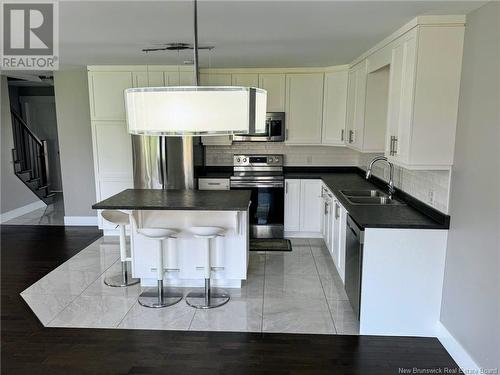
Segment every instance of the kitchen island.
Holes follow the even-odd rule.
[[[126,212],[131,217],[130,244],[131,265],[133,278],[141,278],[141,286],[156,286],[156,258],[158,242],[147,238],[137,233],[136,228],[154,227],[169,228],[179,231],[177,238],[168,240],[168,244],[164,247],[165,271],[165,285],[190,287],[204,286],[203,255],[204,243],[202,239],[195,239],[188,228],[196,226],[218,226],[226,229],[224,237],[217,237],[211,251],[212,279],[213,286],[241,287],[241,281],[246,279],[248,262],[248,240],[249,236],[248,223],[248,209],[250,202],[250,191],[207,191],[185,190],[128,189],[93,205],[92,208],[100,210],[108,209]]]

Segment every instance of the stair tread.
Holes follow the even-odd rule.
[[[46,195],[45,194],[44,198],[48,198],[52,197],[56,195],[55,193],[50,193]]]
[[[48,188],[48,186],[46,185],[42,185],[44,186],[40,186],[40,187],[36,189],[38,190],[42,190]]]

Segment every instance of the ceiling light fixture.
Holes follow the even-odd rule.
[[[125,90],[125,99],[128,129],[129,133],[139,135],[174,136],[221,135],[244,134],[265,131],[265,124],[267,93],[264,89],[249,87],[217,86],[199,86],[197,0],[194,0],[194,42],[193,46],[195,86],[132,88]]]

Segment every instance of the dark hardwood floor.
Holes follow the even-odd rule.
[[[133,330],[44,328],[19,295],[20,292],[82,249],[102,234],[95,228],[83,227],[61,227],[1,226],[1,367],[4,374],[254,374],[399,374],[401,368],[457,368],[455,363],[436,339],[395,337],[234,333]]]

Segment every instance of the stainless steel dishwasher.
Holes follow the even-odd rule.
[[[360,228],[350,216],[347,217],[346,234],[346,249],[345,272],[345,290],[351,305],[359,321],[360,315],[361,291],[362,277],[363,244],[364,242],[364,229]]]

